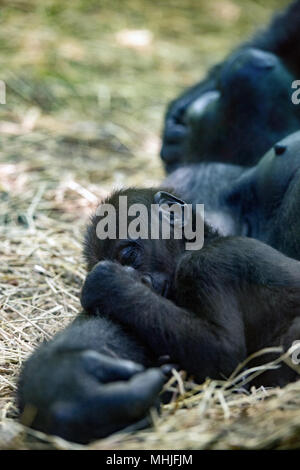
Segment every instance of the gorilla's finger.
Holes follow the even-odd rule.
[[[87,350],[82,353],[84,363],[84,367],[86,371],[95,376],[100,381],[103,383],[107,383],[117,381],[129,380],[134,375],[143,371],[144,367],[141,365],[132,361],[123,359],[115,358],[110,357],[92,350]]]
[[[172,375],[172,371],[173,369],[178,370],[180,370],[180,366],[176,364],[163,364],[160,368],[166,377],[168,378]]]
[[[151,425],[151,418],[148,414],[147,416],[127,426],[123,429],[122,428],[122,432],[127,433],[136,432],[140,430],[143,430],[147,428]]]
[[[78,406],[76,404],[65,401],[59,401],[52,405],[49,410],[49,423],[45,431],[51,434],[55,434],[68,440],[71,440],[73,436],[72,435],[74,431],[78,425],[78,422],[81,417]],[[77,437],[76,435],[75,441]]]
[[[163,373],[158,369],[147,369],[149,370],[136,375],[128,382],[108,384],[101,391],[99,398],[99,403],[103,412],[103,405],[112,420],[135,420],[141,418],[146,414],[150,407],[154,405],[166,379]]]
[[[157,401],[159,393],[165,381],[165,377],[159,369],[148,369],[147,371],[139,373],[126,382],[120,381],[98,386],[92,389],[86,396],[82,396],[80,400],[72,401],[58,401],[49,409],[48,422],[42,427],[50,433],[56,434],[66,439],[75,441],[85,443],[93,439],[102,437],[125,428],[135,422],[145,418],[150,407],[155,405]]]

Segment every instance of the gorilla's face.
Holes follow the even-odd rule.
[[[163,144],[161,154],[168,170],[175,169],[178,162],[213,161],[229,162],[247,166],[255,164],[267,149],[287,135],[299,129],[300,123],[300,107],[295,106],[291,101],[293,76],[289,73],[281,61],[273,54],[252,48],[245,48],[230,56],[228,60],[213,70],[210,77],[194,87],[177,100],[172,103],[166,117]]]
[[[105,206],[109,205],[115,209],[114,215],[111,220],[116,226],[115,236],[106,236],[109,222],[108,213],[105,208],[103,215],[94,215],[87,231],[85,241],[85,255],[89,272],[101,261],[115,261],[127,267],[129,271],[133,271],[146,284],[159,294],[165,297],[171,297],[175,273],[178,260],[183,254],[185,249],[185,240],[174,235],[172,222],[170,222],[170,236],[164,237],[160,227],[158,234],[153,235],[152,230],[158,223],[159,217],[155,212],[152,220],[152,205],[164,206],[176,204],[182,206],[184,202],[173,195],[164,191],[157,191],[157,188],[130,188],[114,192],[105,202]],[[135,222],[138,232],[144,228],[144,235],[136,238],[131,237],[129,229],[138,216],[138,222]],[[121,208],[120,203],[120,197],[126,198],[126,206],[132,215],[127,215],[127,209]],[[121,225],[127,234],[119,239],[119,233]],[[138,204],[143,207],[139,209]]]

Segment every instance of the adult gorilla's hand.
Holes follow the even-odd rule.
[[[39,349],[25,365],[21,377],[19,390],[22,414],[21,421],[25,424],[34,428],[50,434],[54,434],[75,442],[86,443],[94,439],[101,438],[146,418],[149,408],[154,405],[165,380],[163,372],[159,369],[150,369],[146,370],[140,365],[128,360],[116,359],[92,350],[74,351],[62,351],[58,349],[50,351],[47,344]]]

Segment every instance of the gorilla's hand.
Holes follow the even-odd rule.
[[[19,392],[20,407],[22,411],[21,419],[24,424],[51,434],[59,435],[65,439],[82,443],[86,443],[94,439],[101,438],[120,430],[141,420],[145,426],[148,419],[147,414],[150,407],[154,405],[165,380],[162,370],[158,369],[151,369],[145,370],[142,366],[131,361],[113,358],[92,350],[72,351],[63,351],[58,348],[51,349],[51,344],[41,346],[25,365],[21,376]]]
[[[88,275],[83,286],[81,294],[81,304],[85,311],[91,314],[108,314],[120,307],[120,305],[136,288],[151,287],[151,282],[147,276],[143,276],[136,270],[129,266],[124,266],[117,262],[109,261],[100,261]]]

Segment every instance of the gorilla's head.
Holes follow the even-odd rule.
[[[235,52],[222,64],[214,68],[208,77],[172,103],[167,113],[161,155],[166,165],[167,170],[173,170],[179,162],[212,161],[228,162],[248,166],[255,164],[264,152],[276,142],[300,128],[300,107],[293,104],[291,98],[293,91],[291,84],[296,79],[287,69],[283,63],[275,54],[248,47]]]

